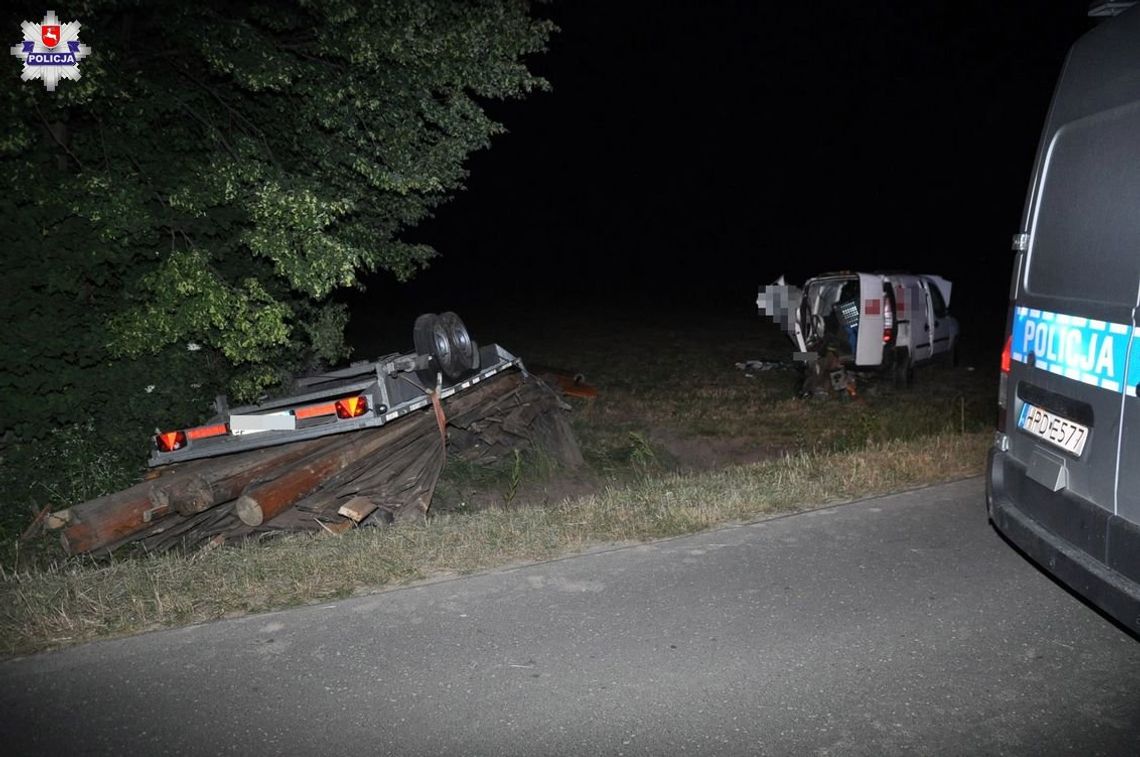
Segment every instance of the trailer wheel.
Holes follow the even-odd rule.
[[[905,388],[912,385],[914,377],[914,367],[912,358],[907,348],[901,347],[895,350],[893,365],[893,374],[894,384],[896,388]]]
[[[478,352],[462,320],[453,312],[444,312],[439,317],[440,323],[446,335],[450,345],[453,362],[457,375],[449,377],[457,378],[459,374],[469,371],[478,367]]]
[[[416,353],[429,356],[432,360],[431,373],[440,372],[450,378],[454,373],[454,357],[450,341],[443,323],[439,315],[432,313],[419,315],[414,323],[413,338]]]

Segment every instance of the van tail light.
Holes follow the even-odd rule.
[[[885,295],[883,299],[883,325],[882,340],[884,344],[888,344],[892,342],[894,337],[894,308],[889,295]]]
[[[186,446],[187,440],[187,434],[183,431],[174,431],[172,432],[161,432],[155,435],[155,440],[158,450],[162,452],[172,452]]]
[[[335,404],[335,410],[338,418],[346,419],[358,417],[364,414],[368,409],[367,399],[363,396],[357,396],[338,400]]]
[[[1012,335],[1007,333],[1000,360],[1000,368],[998,404],[997,431],[1004,433],[1006,429],[1006,421],[1007,399],[1008,377],[1011,370],[1012,356]]]

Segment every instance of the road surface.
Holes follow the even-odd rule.
[[[1140,645],[1045,577],[1002,541],[985,522],[982,481],[975,479],[714,532],[423,585],[331,604],[100,643],[0,664],[0,714],[7,754],[390,754],[394,755],[891,754],[1140,754]]]

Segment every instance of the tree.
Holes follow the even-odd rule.
[[[456,2],[449,0],[295,0],[279,3],[86,0],[66,11],[83,24],[81,40],[92,48],[77,81],[62,81],[54,92],[18,79],[18,61],[10,57],[0,102],[7,126],[0,140],[0,169],[11,184],[0,198],[0,238],[4,243],[1,350],[6,366],[0,377],[0,430],[24,443],[61,424],[90,420],[106,439],[139,441],[148,423],[192,420],[220,387],[240,399],[255,397],[304,362],[343,358],[346,313],[327,299],[336,288],[354,285],[362,272],[384,270],[403,281],[428,263],[435,251],[399,236],[464,185],[464,159],[503,129],[482,110],[483,99],[519,97],[548,85],[526,68],[524,57],[543,50],[554,26],[532,16],[527,0]],[[16,37],[21,19],[8,15],[3,27]]]

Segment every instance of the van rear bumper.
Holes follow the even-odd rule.
[[[1135,525],[1067,491],[1052,492],[1029,478],[1023,465],[1009,455],[993,447],[988,454],[986,492],[988,515],[995,528],[1042,568],[1134,633],[1140,633],[1140,529]]]

